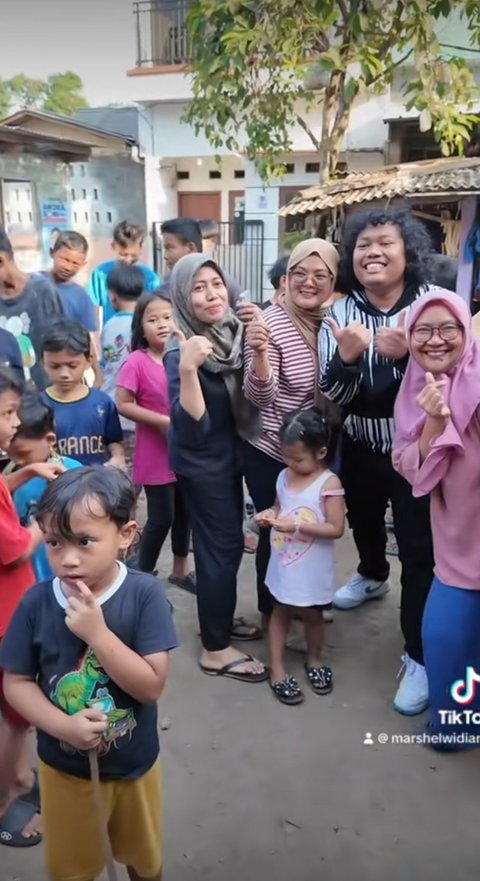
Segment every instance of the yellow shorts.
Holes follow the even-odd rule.
[[[52,881],[91,881],[101,874],[106,862],[93,790],[91,782],[60,772],[41,762],[39,769],[43,826],[47,866]],[[101,783],[112,850],[116,861],[133,869],[141,879],[156,878],[161,872],[163,860],[162,809],[162,776],[160,763],[156,763],[146,774],[137,779]]]

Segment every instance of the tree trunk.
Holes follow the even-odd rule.
[[[344,90],[345,82],[345,74],[341,72],[333,74],[326,89],[322,109],[322,126],[321,141],[319,150],[320,172],[320,184],[325,183],[334,176],[348,127],[350,112],[350,105],[345,100]]]

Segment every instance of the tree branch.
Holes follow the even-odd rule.
[[[310,128],[303,118],[298,114],[296,114],[296,120],[298,124],[306,133],[312,142],[317,152],[320,148],[320,142],[315,136]]]

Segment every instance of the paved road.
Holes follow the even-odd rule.
[[[439,755],[419,745],[379,745],[378,734],[408,734],[421,730],[422,719],[403,719],[390,707],[401,653],[397,570],[390,596],[351,613],[335,613],[335,622],[328,626],[328,660],[335,674],[335,691],[324,698],[308,693],[306,704],[297,708],[283,707],[272,698],[267,686],[212,680],[196,669],[197,643],[194,599],[176,590],[170,590],[183,645],[173,659],[171,681],[161,703],[161,714],[172,720],[170,729],[162,733],[166,786],[166,881],[261,881],[340,881],[348,877],[356,881],[441,881],[478,879],[478,789],[480,754]],[[0,881],[47,881],[40,847],[19,853],[0,846]],[[252,615],[254,610],[252,557],[244,557],[240,611]],[[350,571],[356,559],[349,537],[337,547],[339,579]],[[291,669],[302,679],[302,657],[291,655]],[[373,733],[374,745],[363,745],[366,731]],[[259,643],[258,655],[265,658],[265,646]],[[169,561],[166,555],[161,568],[168,573]]]

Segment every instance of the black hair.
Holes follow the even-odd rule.
[[[15,393],[21,398],[24,386],[21,380],[11,368],[4,366],[6,367],[0,367],[0,395],[10,391]]]
[[[218,222],[211,219],[200,219],[198,222],[201,231],[202,239],[213,239],[219,242],[220,236],[220,228]]]
[[[113,232],[113,239],[116,244],[125,247],[134,244],[142,244],[146,236],[146,230],[142,225],[123,220],[116,225]]]
[[[282,277],[286,276],[289,257],[290,256],[286,255],[277,259],[271,268],[268,274],[269,279],[274,289],[278,292]]]
[[[80,252],[85,255],[87,255],[89,246],[86,238],[81,234],[73,230],[67,230],[63,232],[58,231],[58,234],[52,246],[51,251],[54,254],[63,247]]]
[[[109,273],[106,280],[107,288],[110,292],[115,293],[121,299],[132,302],[138,300],[141,296],[144,290],[145,282],[145,277],[143,272],[138,266],[119,263]]]
[[[100,504],[106,516],[120,528],[130,521],[135,499],[135,493],[133,484],[129,477],[118,469],[94,466],[66,471],[49,484],[40,501],[36,518],[42,530],[46,519],[51,519],[61,536],[69,541],[76,538],[71,526],[71,518],[74,508],[86,502],[87,511],[94,517],[99,516],[92,513],[88,503],[95,499]]]
[[[167,292],[160,288],[152,292],[144,293],[138,301],[133,315],[131,333],[131,347],[132,351],[148,347],[143,331],[143,319],[146,308],[151,301],[153,297],[160,299],[171,307],[171,302]]]
[[[332,419],[324,415],[316,407],[307,410],[295,411],[285,416],[280,430],[280,441],[284,447],[300,441],[304,444],[313,452],[317,452],[326,447],[327,453],[324,460],[328,466],[334,461],[337,452],[338,434],[338,424]]]
[[[11,242],[4,227],[0,225],[0,253],[5,254],[9,258],[13,260],[14,254]]]
[[[347,221],[342,240],[339,273],[338,290],[347,294],[360,287],[353,268],[353,254],[358,237],[368,226],[381,226],[385,224],[391,224],[397,227],[404,241],[406,261],[405,276],[405,289],[416,288],[428,280],[432,245],[429,234],[423,223],[419,220],[407,209],[389,209],[383,208],[359,212],[355,214]]]
[[[454,292],[456,291],[456,287],[458,270],[458,260],[438,253],[432,253],[431,257],[430,272],[428,281],[435,285]]]
[[[39,392],[29,389],[24,392],[18,412],[18,417],[21,423],[16,432],[15,437],[21,437],[31,439],[41,439],[51,432],[55,433],[55,424],[53,408],[46,403]]]
[[[198,252],[202,253],[203,248],[202,239],[202,234],[199,222],[190,217],[179,217],[161,223],[161,234],[171,234],[184,244],[194,244]]]
[[[91,345],[89,333],[80,323],[67,318],[60,318],[53,324],[51,328],[44,333],[41,345],[41,356],[46,352],[59,352],[64,350],[76,354],[83,354],[88,358],[91,353]]]

